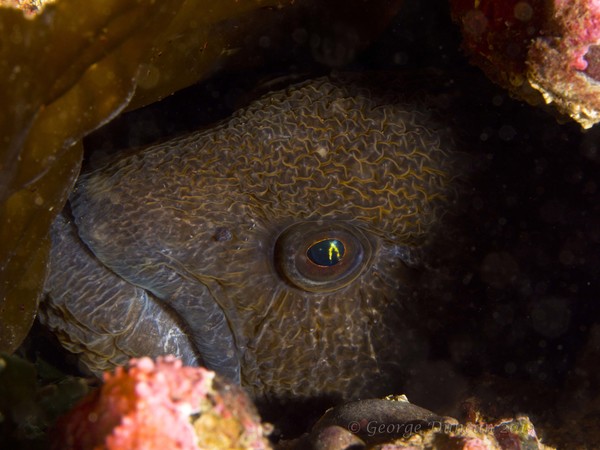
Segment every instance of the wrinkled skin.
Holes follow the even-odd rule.
[[[450,144],[422,100],[358,86],[354,79],[341,76],[304,82],[282,91],[266,95],[215,128],[113,158],[104,167],[82,175],[70,200],[71,209],[54,225],[51,273],[45,289],[49,295],[41,317],[71,351],[83,352],[82,361],[96,371],[124,362],[129,355],[176,353],[190,364],[203,364],[241,382],[254,396],[303,397],[330,395],[348,399],[390,391],[416,359],[425,357],[426,348],[414,313],[419,271],[419,249],[433,237],[455,193],[455,169]],[[346,245],[338,265],[316,265],[306,256],[313,243],[335,237]]]

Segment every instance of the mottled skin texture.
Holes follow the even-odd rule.
[[[102,168],[82,175],[70,200],[73,219],[62,219],[55,225],[51,275],[47,284],[49,298],[41,318],[58,333],[66,347],[84,354],[84,360],[94,371],[123,360],[128,354],[178,352],[189,362],[201,362],[239,381],[255,396],[298,397],[329,395],[352,398],[389,390],[425,349],[409,312],[415,299],[416,250],[427,241],[443,217],[454,189],[452,157],[439,128],[421,101],[358,87],[351,78],[337,77],[308,81],[279,92],[268,94],[217,127],[115,158]],[[321,233],[324,239],[341,226],[353,233],[366,255],[353,279],[336,286],[334,275],[327,289],[307,291],[298,287],[276,263],[287,253],[305,255],[311,241],[290,249],[275,246],[289,229]],[[132,322],[146,325],[146,332],[131,330]],[[122,330],[119,343],[112,328]]]

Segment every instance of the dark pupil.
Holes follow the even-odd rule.
[[[307,254],[308,258],[314,263],[320,266],[333,266],[339,263],[343,256],[345,251],[344,245],[338,239],[325,239],[314,244],[308,249]]]

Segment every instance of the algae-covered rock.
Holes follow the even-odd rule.
[[[108,450],[163,449],[267,449],[271,447],[266,437],[270,428],[262,424],[252,401],[241,388],[222,379],[213,372],[201,367],[186,367],[173,357],[163,357],[154,362],[149,358],[131,359],[127,368],[120,367],[113,373],[104,373],[104,382],[100,389],[88,396],[59,421],[52,439],[55,449],[104,449]]]
[[[512,95],[535,105],[548,104],[561,114],[569,117],[586,129],[600,122],[600,89],[598,85],[599,72],[600,10],[598,3],[591,0],[556,1],[484,0],[475,2],[468,0],[451,0],[451,6],[454,18],[461,28],[464,40],[463,45],[472,62],[484,70],[488,77],[510,91]]]
[[[473,410],[467,420],[461,422],[451,417],[443,417],[409,402],[403,394],[380,399],[368,399],[344,404],[330,409],[317,422],[310,433],[292,441],[282,441],[275,449],[280,450],[297,450],[309,448],[313,450],[344,450],[351,449],[390,450],[555,450],[554,448],[543,444],[529,418],[521,415],[516,417],[496,419],[486,419],[480,411]]]

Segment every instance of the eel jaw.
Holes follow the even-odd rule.
[[[80,355],[80,362],[94,374],[99,375],[104,371],[126,363],[132,357],[149,356],[154,357],[169,354],[179,357],[187,365],[201,365],[202,358],[177,315],[164,306],[164,302],[157,298],[149,292],[122,279],[101,263],[79,237],[76,226],[66,212],[62,212],[53,225],[51,231],[52,244],[48,277],[44,286],[45,297],[41,303],[39,313],[39,320],[53,332],[67,350]]]

